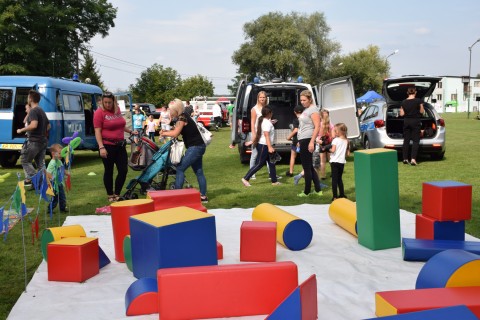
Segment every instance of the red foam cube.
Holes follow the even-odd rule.
[[[223,245],[219,242],[218,241],[216,242],[217,248],[217,260],[222,260],[223,258]]]
[[[204,212],[207,212],[207,208],[204,207],[201,202],[200,192],[193,188],[185,188],[187,189],[166,190],[148,191],[146,196],[154,201],[155,211],[173,208],[181,206],[185,206],[190,208]]]
[[[79,282],[83,282],[99,273],[99,246],[97,238],[77,237],[70,237],[49,243],[47,247],[48,257],[48,281]]]
[[[438,240],[456,240],[465,241],[465,221],[438,221],[428,216],[420,214],[416,214],[416,227],[415,225],[416,236],[417,239]]]
[[[276,261],[276,222],[254,221],[243,221],[241,226],[240,243],[240,261],[265,262],[272,262]]]
[[[438,181],[423,183],[422,194],[422,214],[433,218],[439,221],[452,221],[467,220],[471,219],[472,203],[472,186],[464,183],[453,181]]]

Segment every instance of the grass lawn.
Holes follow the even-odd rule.
[[[289,164],[284,162],[277,166],[278,174],[283,176],[280,186],[271,186],[266,169],[259,171],[256,180],[251,180],[252,188],[245,188],[240,180],[247,171],[249,167],[240,163],[237,149],[228,149],[230,134],[229,128],[222,128],[219,132],[215,132],[212,143],[207,149],[204,159],[204,170],[207,178],[209,203],[205,206],[210,209],[239,207],[244,208],[254,207],[264,201],[280,205],[296,205],[304,203],[329,204],[332,197],[330,188],[326,189],[323,197],[299,198],[295,195],[303,191],[303,181],[296,187],[292,179],[284,176]],[[467,233],[480,237],[480,199],[478,186],[480,179],[480,151],[478,145],[480,121],[467,118],[465,113],[444,114],[447,131],[447,149],[445,159],[441,161],[432,161],[428,159],[420,159],[420,165],[416,167],[408,166],[398,162],[400,199],[400,208],[416,213],[421,213],[421,191],[423,182],[443,180],[455,180],[473,185],[473,207],[472,220],[467,222]],[[6,317],[41,261],[40,242],[33,244],[28,218],[23,224],[26,258],[26,266],[27,280],[25,280],[24,259],[22,240],[22,223],[18,223],[10,232],[6,241],[0,241],[0,320]],[[72,170],[72,191],[66,195],[71,215],[84,215],[95,214],[95,208],[107,205],[107,199],[102,180],[103,168],[102,163],[94,151],[76,152]],[[0,206],[6,205],[15,189],[16,179],[12,176],[23,170],[18,163],[14,169],[1,168],[0,175],[9,172],[13,173],[6,181],[0,184]],[[353,156],[348,159],[343,179],[348,199],[355,200]],[[62,225],[66,214],[60,214],[56,211],[53,219],[44,219],[46,203],[40,202],[40,229]],[[38,199],[31,190],[27,195],[27,207],[34,207],[34,216],[38,203]],[[193,173],[190,169],[187,173],[187,180],[195,187],[199,186]],[[140,173],[130,169],[127,181]],[[296,164],[296,172],[301,171],[301,164]],[[331,181],[323,181],[329,185]],[[90,176],[93,171],[96,175]]]

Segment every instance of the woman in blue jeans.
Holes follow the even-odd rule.
[[[206,150],[206,146],[196,124],[189,114],[185,113],[182,100],[176,99],[169,103],[170,116],[177,119],[174,129],[170,131],[160,131],[160,137],[171,137],[176,138],[181,134],[184,142],[187,149],[183,158],[176,168],[176,174],[175,189],[182,189],[185,179],[185,171],[191,166],[197,178],[200,190],[201,200],[204,203],[208,202],[207,191],[207,184],[203,169],[203,156]]]

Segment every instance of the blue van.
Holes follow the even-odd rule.
[[[17,134],[17,129],[24,127],[24,119],[26,115],[25,107],[29,90],[33,89],[38,91],[41,95],[40,107],[45,111],[51,125],[51,129],[49,133],[49,146],[55,143],[61,143],[62,138],[72,136],[76,131],[83,141],[78,149],[97,150],[98,146],[95,137],[93,125],[93,115],[97,107],[97,100],[102,96],[102,89],[97,86],[66,79],[36,76],[0,76],[0,165],[4,167],[14,167],[20,155],[20,151],[26,138],[24,134]]]

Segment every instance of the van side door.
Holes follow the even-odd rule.
[[[240,83],[238,88],[234,106],[231,129],[231,140],[232,144],[237,144],[241,142],[242,126],[241,121],[243,117],[243,108],[245,97],[245,93],[247,85],[246,81],[242,80]]]
[[[82,140],[81,148],[89,148],[84,144],[89,144],[85,139],[85,118],[83,102],[81,93],[65,91],[60,91],[60,102],[62,107],[63,117],[63,137],[71,137],[76,132],[78,132],[78,135]]]
[[[320,101],[318,101],[320,108],[329,110],[330,116],[330,120],[332,124],[341,123],[345,123],[348,129],[348,139],[358,138],[360,134],[359,124],[357,116],[355,95],[354,92],[353,82],[350,76],[338,78],[323,82],[318,87],[319,93],[318,97]]]

